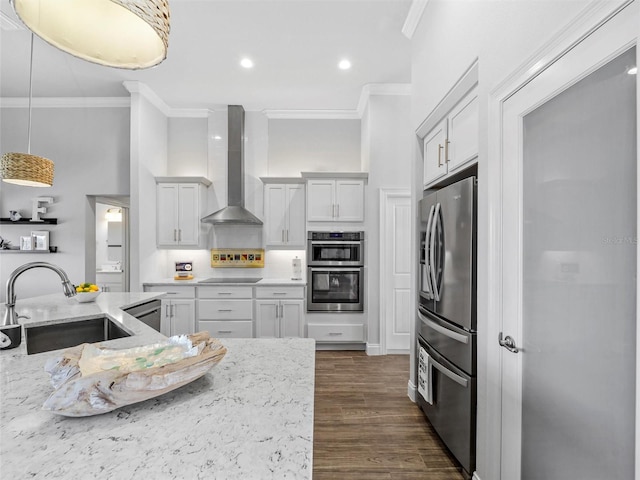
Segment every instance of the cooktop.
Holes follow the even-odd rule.
[[[214,277],[198,281],[198,283],[216,284],[233,283],[245,283],[250,284],[259,282],[263,278],[244,278],[222,277]]]

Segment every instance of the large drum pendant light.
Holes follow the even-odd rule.
[[[0,160],[0,176],[4,182],[25,186],[40,187],[49,187],[53,185],[54,168],[54,164],[50,159],[30,154],[31,140],[32,96],[33,58],[33,33],[31,37],[30,60],[29,87],[28,122],[28,136],[27,153],[18,153],[14,152],[4,154]]]
[[[52,45],[79,58],[102,65],[127,69],[141,69],[151,67],[162,62],[167,56],[169,31],[170,29],[168,0],[10,0],[16,13],[30,30]]]

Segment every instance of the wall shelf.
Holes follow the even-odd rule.
[[[14,221],[10,220],[10,218],[0,218],[0,224],[28,225],[36,226],[41,225],[53,225],[57,224],[57,218],[43,218],[38,222],[31,222],[29,218],[21,218],[20,220]]]
[[[9,249],[0,249],[0,254],[3,253],[10,253],[31,254],[42,254],[57,253],[57,250],[53,252],[49,250],[31,250]]]

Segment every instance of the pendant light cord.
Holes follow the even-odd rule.
[[[35,34],[31,33],[30,57],[29,90],[28,115],[28,144],[27,153],[30,154],[31,138],[31,130],[32,108],[32,84],[33,62],[34,40],[34,35]]]

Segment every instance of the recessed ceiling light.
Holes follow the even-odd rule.
[[[632,75],[637,74],[637,66],[632,66],[634,67],[629,68],[627,72],[628,74]]]
[[[345,59],[344,59],[340,61],[338,65],[339,69],[343,70],[347,70],[351,68],[351,63],[349,60]]]
[[[214,138],[214,140],[221,140],[222,138],[220,135],[216,135],[212,138]]]
[[[241,66],[248,69],[253,67],[254,65],[253,61],[249,58],[243,58],[240,63]]]

